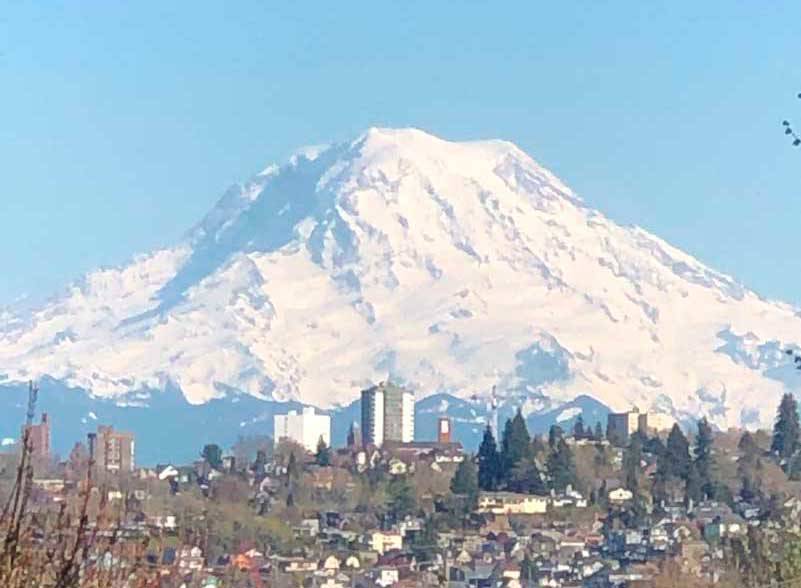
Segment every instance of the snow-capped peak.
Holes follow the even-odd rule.
[[[800,343],[801,318],[792,307],[767,301],[640,228],[621,227],[588,206],[552,174],[516,146],[504,141],[449,142],[416,129],[373,128],[348,143],[305,149],[228,190],[212,210],[173,248],[139,257],[123,268],[92,272],[60,298],[32,312],[0,314],[0,372],[17,381],[43,373],[101,396],[122,396],[175,384],[194,404],[234,392],[327,406],[348,403],[369,382],[391,378],[413,387],[419,396],[446,391],[466,398],[485,395],[496,384],[500,395],[532,410],[587,394],[616,409],[634,405],[679,419],[704,413],[719,425],[768,423],[780,392],[799,383],[788,376],[785,357],[778,350]]]

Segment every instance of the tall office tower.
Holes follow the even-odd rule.
[[[381,446],[386,441],[391,441],[408,443],[414,440],[414,394],[409,391],[390,383],[382,383],[362,392],[362,424],[361,428],[363,445],[370,445]]]
[[[97,471],[112,473],[129,473],[133,471],[135,466],[135,442],[133,433],[115,431],[112,427],[100,425],[95,433],[90,433],[88,437],[90,457]]]

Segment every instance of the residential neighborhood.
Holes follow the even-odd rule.
[[[303,586],[348,587],[437,586],[460,588],[679,586],[736,586],[744,578],[757,578],[795,564],[792,547],[801,545],[801,501],[793,458],[780,460],[774,442],[764,433],[714,432],[702,421],[690,439],[675,425],[667,436],[648,427],[647,413],[610,414],[606,427],[586,425],[579,414],[569,432],[553,425],[547,436],[531,435],[520,412],[506,422],[497,444],[489,424],[476,454],[451,438],[452,421],[440,417],[436,440],[394,441],[385,432],[412,418],[399,401],[382,413],[373,405],[371,436],[356,435],[356,422],[345,447],[329,448],[330,424],[312,411],[287,415],[281,439],[251,438],[225,450],[212,443],[203,446],[192,464],[135,465],[132,435],[101,425],[62,462],[48,461],[51,420],[45,419],[22,430],[35,462],[28,508],[37,513],[56,512],[60,505],[86,504],[87,529],[116,536],[115,547],[105,547],[82,563],[81,571],[145,569],[152,586]],[[15,471],[14,455],[4,455],[3,485]],[[313,451],[308,440],[310,426],[319,437]],[[381,437],[381,446],[363,440]]]

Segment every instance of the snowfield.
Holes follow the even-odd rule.
[[[501,141],[450,143],[415,129],[372,129],[351,143],[305,150],[227,192],[212,211],[173,248],[138,257],[127,266],[93,272],[36,311],[4,312],[0,319],[0,380],[22,381],[45,374],[96,395],[130,402],[133,395],[175,384],[192,404],[235,393],[329,407],[350,403],[367,384],[389,378],[410,385],[421,398],[440,391],[463,398],[485,398],[495,384],[501,397],[534,411],[587,394],[616,410],[636,406],[681,420],[706,414],[717,426],[770,424],[782,391],[801,385],[784,352],[801,344],[801,315],[790,305],[768,301],[638,227],[622,227],[586,205],[559,180],[514,145]]]

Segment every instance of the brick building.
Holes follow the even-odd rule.
[[[115,431],[111,426],[98,426],[97,433],[89,433],[88,440],[90,458],[97,472],[116,473],[128,473],[134,471],[135,461],[135,447],[134,434],[127,432]]]

